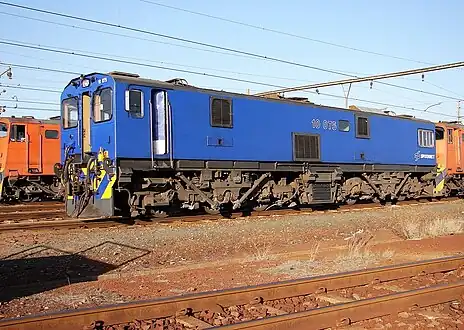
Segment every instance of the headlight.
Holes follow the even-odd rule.
[[[87,88],[90,84],[90,80],[88,79],[84,79],[82,82],[82,86],[83,88]]]

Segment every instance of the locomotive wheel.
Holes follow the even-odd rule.
[[[256,204],[253,208],[253,210],[258,212],[263,211],[267,210],[265,209],[270,205],[264,204]]]
[[[219,209],[213,209],[208,206],[204,206],[203,209],[204,207],[205,212],[211,215],[217,215],[221,212],[220,211]]]
[[[350,198],[346,200],[346,204],[349,205],[354,205],[357,201],[357,199]]]
[[[152,216],[154,216],[156,218],[164,218],[168,217],[168,213],[165,211],[161,210],[157,210],[153,212],[152,211]]]
[[[33,195],[26,194],[22,194],[19,199],[20,201],[25,203],[36,202],[40,200],[40,197],[36,196],[36,197],[31,196]]]

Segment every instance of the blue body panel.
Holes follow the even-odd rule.
[[[206,160],[220,160],[288,162],[293,161],[293,133],[308,133],[320,135],[320,163],[336,163],[435,166],[435,148],[422,148],[418,146],[418,129],[435,130],[435,125],[431,122],[391,116],[284,101],[262,99],[243,95],[224,93],[191,88],[168,88],[164,85],[147,84],[145,80],[137,81],[138,86],[114,79],[109,75],[96,75],[96,82],[88,88],[93,91],[98,85],[113,86],[113,116],[111,120],[103,123],[92,123],[92,151],[97,153],[100,146],[109,151],[110,158],[150,159],[151,138],[154,130],[153,120],[150,116],[150,102],[155,109],[153,93],[160,90],[166,90],[171,109],[172,123],[173,159]],[[222,128],[212,127],[210,123],[210,97],[215,95],[232,99],[233,128]],[[136,87],[144,92],[144,117],[134,119],[125,109],[125,90]],[[356,138],[356,115],[368,117],[370,125],[370,138]],[[77,129],[63,130],[63,145],[76,144]],[[338,131],[339,119],[351,122],[349,132]],[[81,87],[68,86],[62,96],[81,92]],[[103,84],[97,84],[105,76],[108,80]],[[154,158],[170,158],[168,153]],[[222,145],[218,145],[218,139],[222,139]],[[74,152],[79,154],[79,145]]]

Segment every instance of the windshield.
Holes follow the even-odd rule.
[[[3,123],[0,123],[0,138],[2,138],[8,136],[8,128],[7,124]]]
[[[63,100],[62,105],[62,109],[63,127],[66,128],[70,128],[75,127],[77,126],[78,116],[78,101],[77,97],[72,97],[74,98],[70,98]]]

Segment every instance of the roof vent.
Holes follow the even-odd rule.
[[[189,85],[186,79],[180,78],[175,78],[168,80],[165,82],[177,85]]]
[[[113,71],[109,73],[111,75],[122,76],[135,78],[139,78],[141,77],[137,74],[124,72],[117,71]]]
[[[36,119],[32,116],[22,116],[22,118],[29,119]]]

